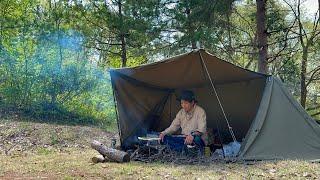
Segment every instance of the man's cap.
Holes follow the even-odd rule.
[[[180,101],[183,100],[190,102],[194,101],[196,102],[195,96],[193,92],[194,91],[187,90],[183,90],[181,93],[180,97],[176,99]]]

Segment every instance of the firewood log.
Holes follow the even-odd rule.
[[[123,151],[118,150],[111,148],[106,147],[106,146],[99,142],[94,140],[91,144],[91,147],[96,150],[102,155],[105,157],[106,157],[111,160],[113,160],[117,162],[128,162],[130,161],[130,157],[129,154]]]
[[[104,156],[102,155],[97,155],[93,157],[91,158],[93,159],[91,159],[93,163],[101,163],[106,162],[106,160]]]

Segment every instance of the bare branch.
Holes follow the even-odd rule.
[[[92,48],[96,49],[100,51],[104,51],[115,55],[119,56],[122,54],[115,52],[111,51],[108,49],[104,49],[100,47],[95,46],[97,45],[91,46],[87,46],[87,45],[84,47],[88,48]]]
[[[108,45],[113,46],[118,46],[123,44],[119,43],[114,43],[101,41],[99,38],[92,37],[94,38],[90,38],[93,40],[99,43],[100,44]]]
[[[298,16],[296,16],[296,17],[298,21],[299,26],[300,42],[302,47],[305,48],[306,46],[304,43],[303,39],[303,35],[306,36],[307,41],[308,39],[307,35],[304,29],[301,21],[301,17],[300,14],[301,16],[300,7],[301,3],[300,0],[298,0],[298,4],[297,8],[298,12]]]
[[[268,46],[274,45],[279,43],[280,42],[287,42],[289,40],[293,40],[298,38],[301,36],[293,36],[295,37],[286,38],[283,40],[276,41],[274,42],[268,43]]]
[[[312,73],[307,83],[306,82],[306,87],[308,87],[308,86],[312,81],[316,80],[315,76],[319,74],[320,74],[320,66],[317,67],[317,68],[311,71]]]
[[[318,0],[318,9],[316,13],[315,14],[313,26],[313,31],[316,31],[318,27],[320,19],[320,0]]]
[[[314,110],[320,108],[320,105],[318,105],[316,106],[307,108],[306,110],[309,111]]]
[[[320,114],[320,112],[318,112],[310,115],[313,117],[316,116]]]
[[[283,48],[275,55],[267,58],[270,59],[268,58],[272,59],[268,61],[268,63],[272,63],[273,62],[279,57],[289,55],[293,53],[291,52],[297,52],[300,50],[296,50],[285,53],[281,53],[286,49],[284,48]]]
[[[255,58],[250,58],[249,62],[246,64],[244,68],[247,69],[249,68],[252,63],[254,59]]]

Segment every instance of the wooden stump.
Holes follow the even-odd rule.
[[[111,160],[113,160],[117,162],[128,162],[130,161],[130,157],[128,153],[118,150],[111,148],[109,148],[104,145],[98,141],[94,140],[91,144],[91,147],[96,150],[102,155],[105,157],[106,157]]]

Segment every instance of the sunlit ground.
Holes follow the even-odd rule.
[[[6,155],[0,155],[0,179],[20,178],[25,179],[31,178],[48,179],[127,179],[206,179],[247,179],[251,178],[256,179],[266,178],[268,179],[272,178],[277,179],[281,178],[286,179],[293,178],[297,179],[301,178],[316,179],[320,178],[320,164],[302,161],[257,162],[248,164],[240,163],[218,163],[209,165],[178,165],[172,164],[131,162],[122,164],[118,163],[103,163],[93,164],[90,158],[97,154],[96,150],[86,149],[73,149],[67,149],[62,152],[53,151],[41,151],[35,153],[5,156]]]

